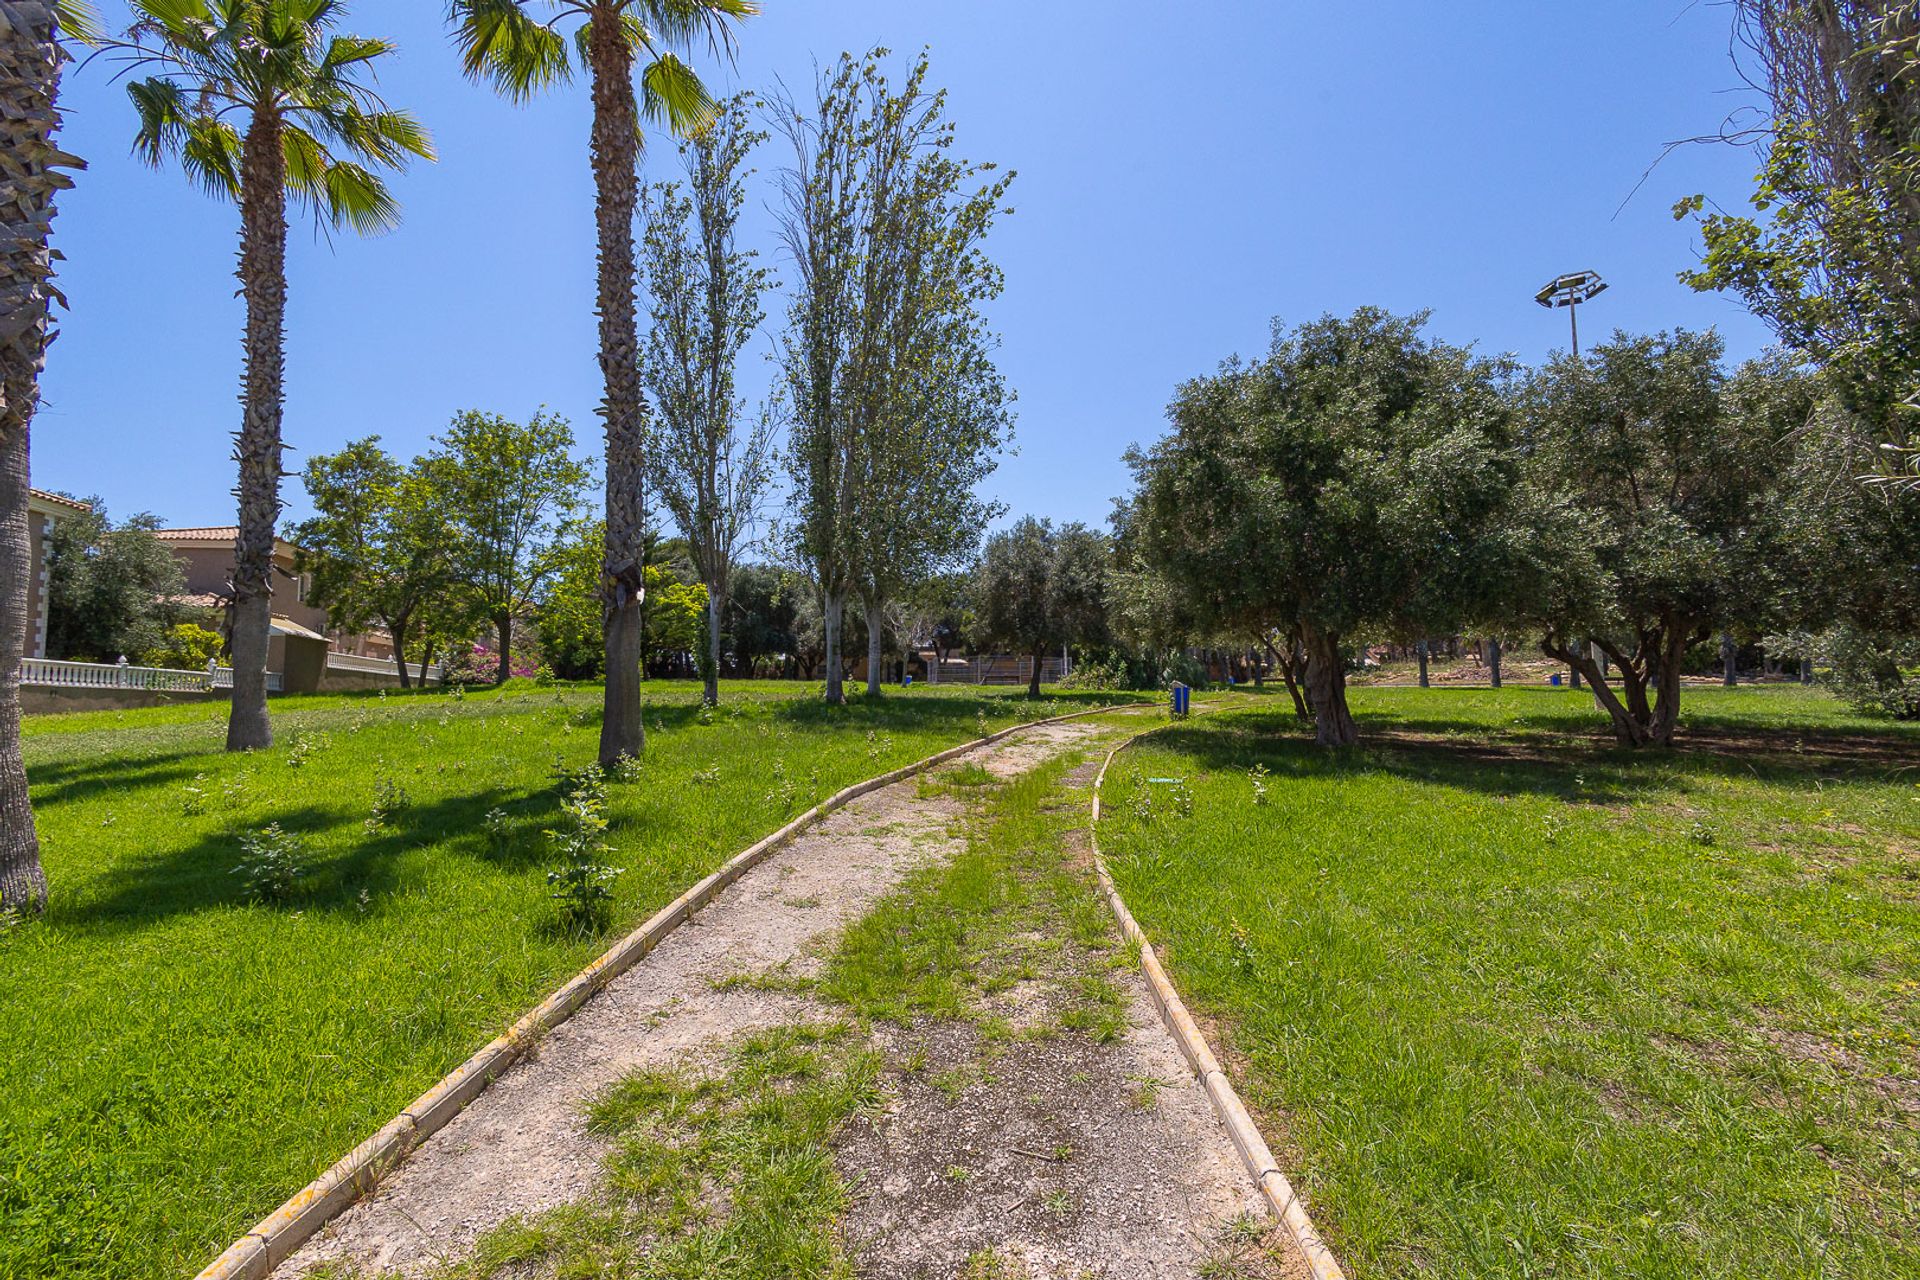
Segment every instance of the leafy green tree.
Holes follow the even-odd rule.
[[[745,675],[757,675],[763,659],[791,656],[795,650],[795,585],[789,581],[789,574],[777,566],[766,564],[745,564],[738,568],[729,597],[726,615],[725,647]]]
[[[28,520],[30,427],[39,399],[38,380],[53,333],[52,306],[62,298],[53,282],[55,254],[50,245],[57,193],[73,185],[64,170],[83,167],[80,160],[59,150],[55,138],[61,123],[58,94],[71,40],[90,41],[96,33],[92,7],[77,0],[5,0],[0,5],[0,157],[0,305],[0,621],[0,785],[0,910],[38,910],[45,902],[46,887],[20,744],[19,684],[25,651],[28,585],[32,561]]]
[[[350,443],[341,452],[311,458],[302,477],[316,514],[290,531],[300,551],[300,569],[313,577],[308,602],[326,609],[333,627],[354,632],[376,623],[388,632],[401,687],[410,687],[407,652],[414,639],[424,634],[428,611],[444,612],[453,607],[455,534],[445,495],[446,460],[419,459],[405,468],[380,447],[377,435]]]
[[[451,579],[461,585],[494,628],[498,644],[497,679],[503,683],[512,675],[511,651],[514,621],[532,611],[546,583],[566,565],[566,530],[574,522],[592,476],[590,468],[573,457],[574,437],[565,417],[541,411],[523,425],[480,410],[458,413],[427,459],[435,474],[440,511],[452,528]]]
[[[1768,566],[1779,555],[1778,483],[1787,435],[1806,415],[1805,386],[1789,366],[1757,361],[1729,380],[1721,366],[1723,343],[1716,334],[1679,331],[1653,336],[1617,335],[1580,358],[1562,357],[1537,373],[1525,395],[1527,499],[1535,546],[1551,551],[1534,562],[1541,576],[1517,597],[1527,622],[1543,630],[1543,651],[1582,673],[1625,746],[1669,745],[1678,721],[1681,670],[1687,649],[1730,625],[1764,632],[1776,600]],[[1610,659],[1617,692],[1601,669],[1601,654]]]
[[[1070,645],[1100,643],[1106,635],[1106,583],[1111,551],[1105,536],[1077,522],[1055,528],[1050,521],[1028,517],[988,539],[976,576],[976,604],[979,629],[989,642],[1010,644],[1033,660],[1027,694],[1039,698],[1041,664],[1046,656]]]
[[[747,101],[737,98],[723,105],[714,124],[683,146],[688,181],[656,184],[645,201],[644,275],[652,300],[652,328],[641,349],[642,380],[656,408],[649,439],[648,472],[653,491],[679,528],[709,600],[703,671],[706,701],[717,704],[724,610],[734,563],[757,518],[773,475],[772,416],[742,430],[744,403],[737,395],[735,375],[739,354],[765,318],[759,299],[771,273],[754,265],[756,254],[737,245],[736,225],[746,198],[744,167],[750,151],[766,137],[750,128]]]
[[[276,525],[281,506],[288,204],[290,197],[332,227],[375,235],[397,226],[399,208],[375,168],[401,169],[413,158],[434,156],[428,133],[412,115],[388,108],[368,86],[376,63],[394,49],[386,40],[334,33],[347,10],[334,0],[129,0],[137,21],[119,47],[130,69],[151,73],[127,85],[140,121],[134,151],[155,168],[174,160],[208,194],[237,203],[242,218],[238,276],[245,305],[243,416],[235,447],[239,470],[232,640],[234,683],[227,744],[234,751],[267,747],[272,738],[265,694]]]
[[[89,512],[65,515],[55,523],[47,565],[48,621],[47,646],[50,656],[61,659],[113,663],[123,656],[135,658],[163,645],[169,629],[180,619],[185,582],[179,559],[152,533],[160,524],[152,515],[138,514],[116,528],[96,497]]]
[[[880,668],[887,606],[919,581],[959,566],[977,548],[979,532],[997,511],[974,494],[1009,438],[1011,397],[991,358],[996,341],[978,309],[1001,291],[1001,275],[986,257],[981,243],[1001,209],[1011,176],[987,177],[992,167],[953,159],[954,126],[945,117],[945,94],[926,88],[929,65],[923,54],[897,92],[884,75],[881,49],[858,61],[848,54],[816,84],[815,101],[805,110],[786,100],[776,110],[796,160],[786,176],[782,235],[800,270],[782,349],[784,379],[793,417],[788,460],[793,479],[796,546],[821,584],[829,701],[841,700],[842,615],[847,594],[858,593],[865,603],[870,672]]]
[[[593,118],[590,151],[595,184],[598,279],[599,357],[604,380],[606,534],[602,583],[607,678],[599,755],[608,768],[644,747],[639,681],[641,674],[646,407],[641,384],[633,229],[639,195],[638,165],[645,121],[687,136],[713,122],[714,102],[698,77],[676,52],[704,40],[711,48],[731,53],[735,23],[758,12],[756,0],[450,0],[449,11],[466,71],[518,102],[571,79],[576,54],[564,29],[573,27],[578,57],[589,74]]]
[[[1366,307],[1345,318],[1327,317],[1290,331],[1277,328],[1270,354],[1257,363],[1228,362],[1217,375],[1181,386],[1169,410],[1173,432],[1149,450],[1130,453],[1137,486],[1131,513],[1133,556],[1177,597],[1177,615],[1212,634],[1297,636],[1318,742],[1350,746],[1358,736],[1346,699],[1344,647],[1362,631],[1445,633],[1498,599],[1511,540],[1503,512],[1512,484],[1508,366],[1421,336],[1425,316],[1401,317]]]

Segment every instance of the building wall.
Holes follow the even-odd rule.
[[[49,542],[51,532],[46,515],[30,509],[28,517],[30,550],[30,564],[28,582],[26,657],[46,657],[47,599],[46,583]]]
[[[232,545],[212,546],[179,545],[171,544],[171,550],[181,562],[189,594],[224,595],[228,589],[234,558]],[[294,565],[291,555],[275,555],[276,569],[272,610],[274,615],[287,618],[319,634],[327,634],[328,622],[326,611],[301,601],[299,580],[292,575]]]

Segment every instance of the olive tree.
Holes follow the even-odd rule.
[[[1524,393],[1526,506],[1532,524],[1537,580],[1518,596],[1522,618],[1543,633],[1542,650],[1584,676],[1624,746],[1669,745],[1677,726],[1682,662],[1687,649],[1726,627],[1764,630],[1776,601],[1773,574],[1779,556],[1778,483],[1790,432],[1806,418],[1806,388],[1790,365],[1780,360],[1754,362],[1730,378],[1722,368],[1723,343],[1716,334],[1679,330],[1652,336],[1616,335],[1581,357],[1562,356],[1535,374]],[[1601,665],[1608,658],[1617,689]]]
[[[1344,648],[1358,631],[1441,633],[1488,611],[1504,590],[1513,535],[1505,514],[1513,479],[1507,365],[1422,336],[1425,316],[1400,317],[1365,307],[1345,318],[1329,316],[1291,330],[1277,326],[1269,354],[1256,362],[1228,361],[1215,376],[1194,379],[1178,390],[1169,411],[1172,432],[1150,448],[1129,453],[1137,488],[1130,505],[1131,536],[1141,561],[1182,597],[1182,611],[1210,631],[1279,636],[1299,643],[1316,737],[1324,746],[1350,745],[1358,736],[1346,699]]]
[[[1056,528],[1049,520],[1027,517],[987,541],[976,575],[977,629],[991,642],[1008,644],[1033,660],[1027,693],[1033,698],[1039,698],[1041,665],[1046,655],[1068,645],[1101,642],[1105,637],[1106,581],[1111,553],[1107,537],[1081,524],[1072,523]]]

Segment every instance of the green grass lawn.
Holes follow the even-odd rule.
[[[1860,719],[1812,689],[1686,689],[1681,748],[1641,756],[1613,749],[1587,695],[1541,689],[1356,691],[1364,745],[1342,754],[1318,751],[1276,702],[1186,722],[1128,749],[1109,776],[1101,838],[1123,892],[1199,1013],[1216,1020],[1236,1079],[1342,1259],[1357,1277],[1888,1277],[1920,1274],[1920,727]]]
[[[52,899],[45,919],[0,926],[0,1277],[156,1277],[189,1274],[601,950],[608,939],[568,935],[548,894],[546,830],[559,816],[555,772],[589,764],[597,747],[600,690],[516,685],[500,692],[357,695],[276,700],[276,748],[249,756],[223,753],[224,708],[203,705],[29,719],[25,747]],[[1128,696],[1079,694],[1031,705],[1016,690],[898,689],[879,706],[823,707],[809,685],[727,682],[718,711],[700,712],[697,685],[655,684],[648,693],[649,746],[636,778],[611,785],[612,835],[620,877],[613,933],[639,922],[731,854],[838,788],[1000,726]],[[235,873],[240,837],[272,822],[300,838],[313,867],[290,903],[250,904]],[[486,829],[493,809],[507,815],[500,839]]]

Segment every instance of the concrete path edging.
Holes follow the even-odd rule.
[[[1315,1280],[1345,1280],[1345,1275],[1289,1182],[1161,964],[1149,940],[1120,895],[1099,847],[1098,832],[1101,813],[1101,788],[1110,767],[1121,751],[1164,726],[1157,726],[1129,738],[1109,752],[1093,784],[1092,815],[1089,837],[1098,879],[1125,936],[1139,946],[1142,967],[1154,1003],[1215,1108],[1245,1166],[1274,1213],[1305,1257]]]
[[[670,934],[736,880],[824,818],[862,796],[927,771],[974,750],[1039,727],[1158,704],[1139,702],[1115,704],[1024,723],[948,748],[906,766],[846,787],[732,858],[620,940],[542,1002],[402,1110],[400,1114],[234,1242],[196,1276],[196,1280],[263,1280],[319,1229],[366,1194],[417,1145],[449,1122],[544,1034],[563,1023],[593,995],[645,957]]]

